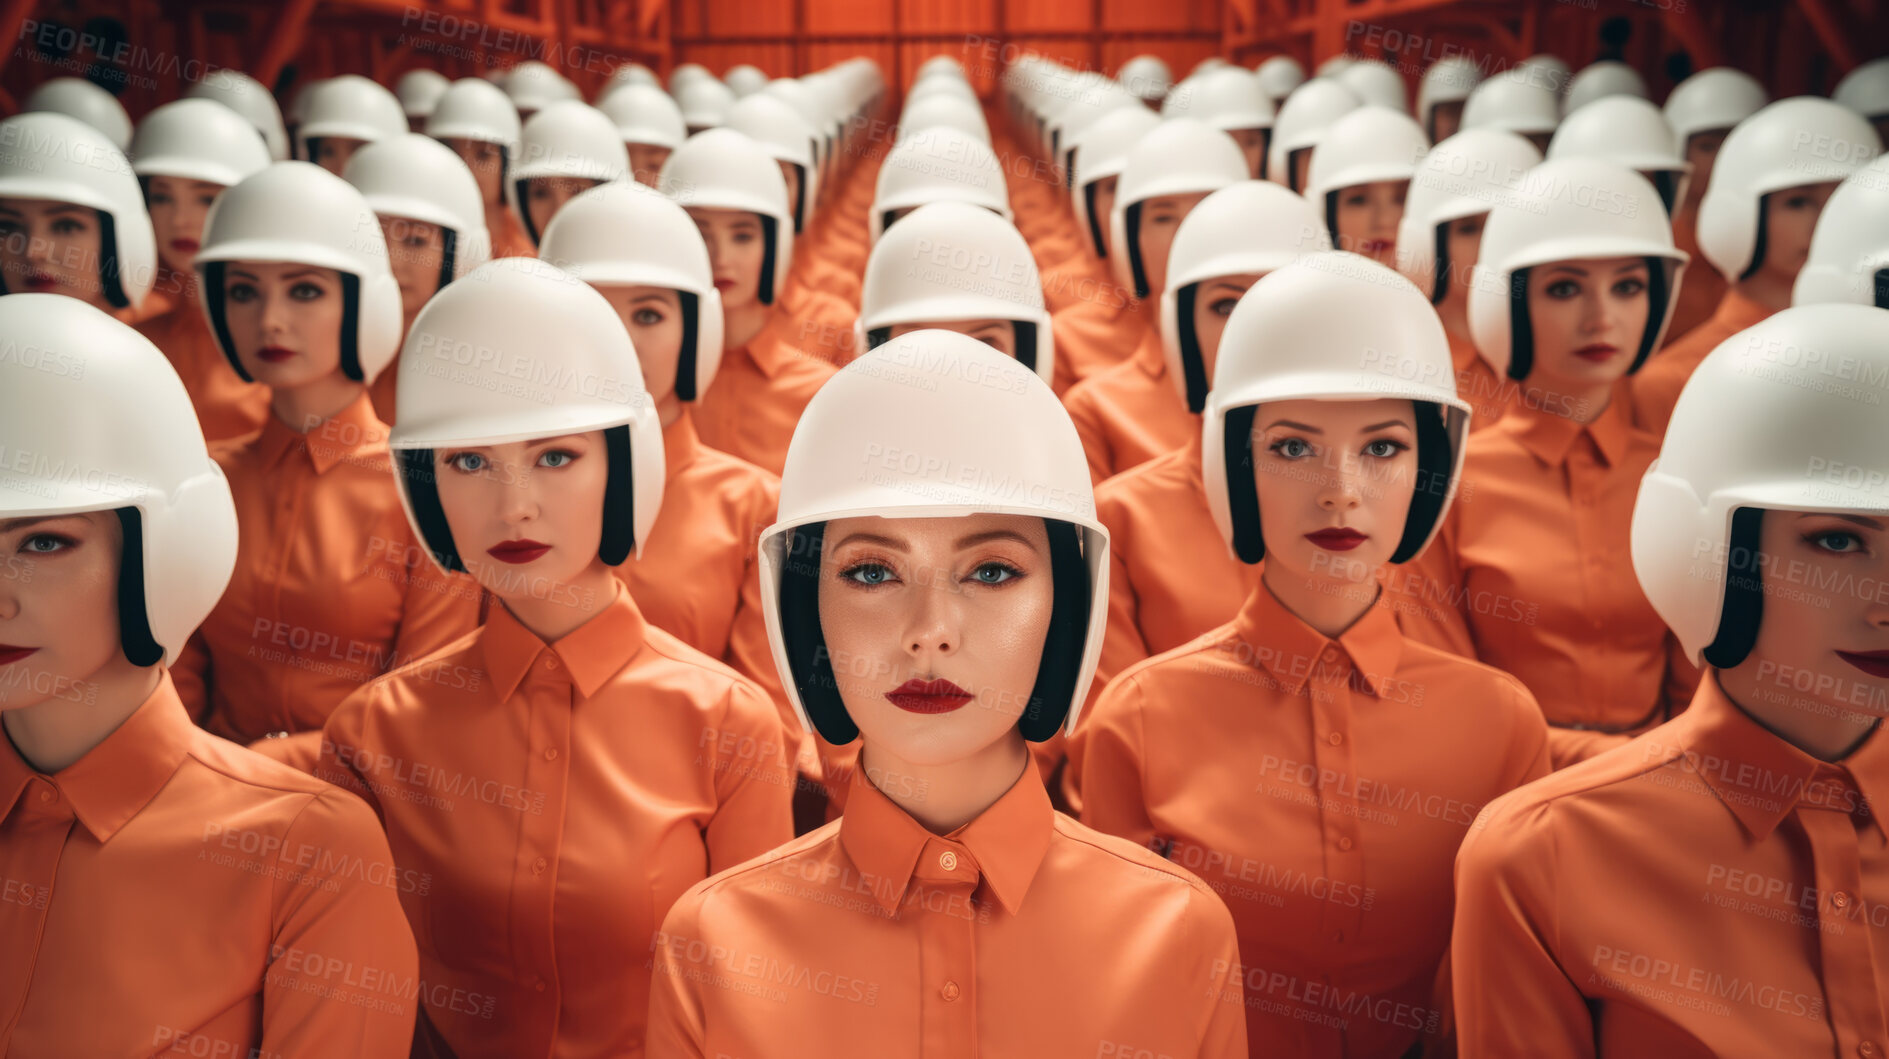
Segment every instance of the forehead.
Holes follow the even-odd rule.
[[[1318,428],[1329,434],[1346,433],[1395,420],[1414,427],[1414,406],[1411,400],[1400,398],[1379,398],[1367,400],[1327,400],[1299,399],[1268,402],[1260,406],[1254,422],[1258,428],[1265,429],[1282,419]]]
[[[699,227],[734,227],[748,225],[759,226],[759,218],[754,212],[719,208],[691,207],[687,210]]]
[[[1595,275],[1600,275],[1645,268],[1646,262],[1644,258],[1635,256],[1569,260],[1550,262],[1538,267],[1538,271],[1545,272],[1554,271]]]
[[[1016,514],[973,513],[961,516],[898,518],[871,516],[836,519],[827,524],[824,539],[828,546],[836,546],[852,537],[872,538],[874,542],[913,551],[935,551],[955,549],[969,538],[1001,533],[1014,534],[1037,548],[1047,548],[1047,531],[1041,517]]]
[[[50,214],[70,214],[80,216],[90,216],[92,212],[89,208],[58,200],[0,197],[0,212],[31,216]]]
[[[630,303],[649,301],[659,301],[669,304],[676,304],[679,300],[678,293],[674,289],[650,285],[612,285],[599,287],[600,292],[613,302]]]
[[[231,261],[228,266],[228,274],[240,274],[261,280],[314,279],[338,283],[339,273],[334,270],[296,262]]]

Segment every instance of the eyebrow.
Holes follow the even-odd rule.
[[[1207,284],[1205,290],[1209,293],[1222,288],[1232,292],[1244,293],[1245,288],[1229,280],[1215,280]]]
[[[630,299],[630,304],[638,304],[646,302],[655,302],[666,304],[670,301],[671,295],[660,293],[646,293],[635,296]]]
[[[51,214],[65,214],[69,213],[84,215],[91,213],[91,209],[73,203],[57,202],[49,202],[43,212]],[[25,211],[16,206],[6,205],[0,205],[0,212],[23,216]]]
[[[995,540],[1010,540],[1034,549],[1035,545],[1022,535],[1010,530],[991,530],[967,535],[955,541],[955,548],[961,550]],[[837,548],[856,542],[875,543],[899,551],[909,551],[909,544],[905,540],[863,531],[857,531],[848,535],[833,547]]]
[[[1271,430],[1279,428],[1298,429],[1309,433],[1323,435],[1323,429],[1306,424],[1288,420],[1278,420],[1264,429]]]
[[[38,524],[72,518],[78,518],[90,522],[85,513],[70,513],[64,514],[20,517],[0,520],[0,532],[10,532]]]
[[[1879,530],[1884,529],[1884,524],[1878,520],[1865,516],[1851,514],[1816,512],[1806,512],[1798,514],[1799,519],[1828,517],[1851,523],[1868,529]]]
[[[1369,432],[1396,426],[1400,426],[1408,429],[1412,426],[1409,421],[1404,419],[1399,418],[1385,421],[1364,427],[1364,432]]]

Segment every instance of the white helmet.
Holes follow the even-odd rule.
[[[1351,401],[1404,398],[1435,409],[1438,414],[1417,416],[1418,480],[1402,540],[1390,561],[1398,564],[1419,556],[1437,532],[1460,479],[1471,407],[1458,396],[1447,334],[1428,299],[1398,273],[1357,254],[1329,252],[1306,256],[1262,278],[1242,297],[1226,324],[1203,417],[1203,482],[1211,513],[1232,557],[1251,565],[1265,554],[1252,466],[1251,439],[1255,406],[1269,402],[1305,399]]]
[[[1889,452],[1889,416],[1883,415],[1883,380],[1889,376],[1889,312],[1857,305],[1815,305],[1788,308],[1726,339],[1701,362],[1680,393],[1657,460],[1643,477],[1632,519],[1631,558],[1645,595],[1693,661],[1727,669],[1744,660],[1758,632],[1755,609],[1741,604],[1761,598],[1759,581],[1757,525],[1738,518],[1740,508],[1857,514],[1880,518],[1889,515],[1889,491],[1883,486],[1883,456]],[[1832,368],[1845,367],[1839,384]]]
[[[634,346],[616,311],[601,294],[569,274],[537,258],[507,257],[490,261],[428,302],[417,317],[401,351],[397,395],[400,414],[388,440],[398,462],[397,477],[406,514],[437,565],[446,572],[464,569],[438,498],[431,452],[442,447],[501,444],[599,430],[607,432],[609,468],[599,555],[610,566],[640,553],[663,500],[665,461],[660,421],[644,385]]]
[[[765,72],[752,64],[737,64],[725,72],[723,81],[738,99],[752,95],[762,90],[769,81]]]
[[[1270,141],[1266,171],[1268,179],[1297,191],[1303,190],[1294,186],[1291,159],[1299,151],[1316,148],[1330,126],[1341,117],[1363,105],[1357,94],[1335,79],[1321,77],[1308,81],[1290,95],[1279,110]]]
[[[1833,101],[1848,108],[1865,117],[1874,120],[1889,115],[1889,56],[1870,61],[1855,68],[1837,84],[1832,94]]]
[[[60,113],[20,114],[0,122],[0,143],[11,147],[0,151],[0,198],[45,199],[95,209],[109,224],[109,237],[102,246],[99,264],[103,296],[113,308],[140,307],[154,282],[157,257],[154,231],[144,204],[142,190],[129,162],[109,138],[95,127]]]
[[[440,98],[451,86],[451,80],[433,69],[418,68],[406,72],[396,81],[394,92],[409,119],[424,119],[432,113]]]
[[[1522,185],[1526,172],[1542,162],[1542,155],[1530,142],[1515,134],[1492,129],[1473,129],[1460,132],[1433,147],[1418,163],[1409,188],[1397,240],[1398,270],[1438,303],[1446,296],[1451,277],[1451,262],[1439,259],[1439,250],[1447,247],[1441,229],[1450,222],[1489,212],[1497,203],[1510,200]]]
[[[764,94],[756,94],[736,103],[728,113],[726,127],[746,135],[776,160],[797,167],[800,179],[797,200],[791,204],[794,227],[797,234],[804,232],[812,220],[813,209],[819,193],[819,173],[813,149],[814,130],[791,106],[779,98]]]
[[[1049,525],[1055,600],[1031,709],[1020,722],[1026,738],[1037,742],[1073,729],[1095,668],[1107,619],[1108,533],[1096,517],[1087,466],[1075,427],[1050,388],[1015,360],[970,337],[938,329],[904,335],[848,364],[822,386],[803,412],[785,458],[776,523],[762,532],[759,551],[763,612],[778,671],[802,724],[835,745],[848,743],[858,734],[835,688],[818,618],[819,544],[809,527],[847,517],[929,518],[991,513],[1042,517]]]
[[[1678,84],[1668,96],[1663,108],[1663,114],[1678,140],[1682,151],[1688,139],[1696,133],[1715,130],[1728,130],[1762,108],[1770,101],[1768,93],[1756,79],[1742,71],[1728,67],[1714,67],[1697,72]]]
[[[504,90],[516,109],[525,117],[556,102],[568,100],[581,101],[581,94],[575,86],[549,65],[537,60],[526,60],[513,67],[503,82]]]
[[[1807,96],[1786,99],[1770,104],[1734,128],[1721,147],[1698,209],[1697,238],[1702,254],[1728,281],[1737,281],[1762,265],[1763,196],[1790,187],[1844,179],[1881,153],[1882,145],[1867,119],[1829,100]]]
[[[250,123],[262,137],[274,162],[289,158],[289,143],[281,111],[272,93],[257,81],[241,72],[225,68],[212,71],[201,81],[189,85],[183,92],[183,98],[204,98],[220,103],[237,113]]]
[[[1379,106],[1364,106],[1342,116],[1328,129],[1311,161],[1304,196],[1322,211],[1327,225],[1336,240],[1336,193],[1346,188],[1381,181],[1408,181],[1431,146],[1417,122],[1402,112]]]
[[[1016,357],[1048,383],[1054,376],[1054,340],[1039,273],[1027,242],[1009,222],[987,210],[963,202],[940,202],[922,206],[884,235],[873,248],[865,269],[854,347],[861,352],[882,343],[890,334],[874,334],[895,325],[987,319],[1011,320],[1016,326]]]
[[[1416,118],[1428,137],[1435,137],[1434,110],[1439,104],[1465,101],[1484,77],[1483,71],[1475,61],[1461,56],[1449,56],[1435,62],[1426,69],[1419,86],[1416,104]]]
[[[710,258],[699,229],[683,207],[661,193],[638,184],[621,182],[593,187],[569,201],[547,228],[539,256],[594,287],[654,286],[681,292],[684,341],[672,390],[683,402],[695,402],[711,385],[722,355],[724,322],[720,293],[715,286]]]
[[[626,179],[631,171],[627,149],[613,121],[599,110],[576,100],[561,100],[547,104],[523,124],[521,149],[505,187],[509,201],[527,233],[537,242],[543,234],[535,230],[527,206],[530,179],[565,177],[588,179],[603,183]]]
[[[902,142],[931,128],[946,127],[957,129],[985,143],[990,144],[990,134],[986,120],[977,104],[948,94],[934,94],[924,98],[908,102],[900,116],[896,142]]]
[[[1131,107],[1147,113],[1147,108],[1133,95],[1111,80],[1104,79],[1084,85],[1068,103],[1060,108],[1046,126],[1047,141],[1042,150],[1054,154],[1053,161],[1061,167],[1061,173],[1067,187],[1073,187],[1074,157],[1077,145],[1090,128],[1100,119],[1118,110]]]
[[[1166,63],[1158,57],[1144,54],[1133,57],[1124,63],[1117,72],[1116,80],[1144,101],[1159,101],[1169,92],[1173,84],[1172,72]]]
[[[627,144],[648,145],[672,149],[680,145],[689,135],[681,112],[671,96],[651,84],[625,84],[606,95],[596,107],[615,123],[620,138]]]
[[[1550,53],[1539,53],[1522,60],[1509,74],[1542,86],[1559,98],[1566,92],[1573,71],[1566,61]]]
[[[1686,185],[1693,167],[1684,157],[1684,147],[1657,106],[1642,98],[1624,93],[1602,97],[1569,114],[1555,132],[1546,154],[1548,160],[1585,156],[1608,161],[1643,174],[1654,182],[1669,215],[1685,198]]]
[[[1889,309],[1889,155],[1884,155],[1847,177],[1826,202],[1817,222],[1806,260],[1795,281],[1792,303],[1798,305],[1847,302]]]
[[[868,218],[871,241],[876,242],[882,235],[893,211],[940,201],[959,201],[986,208],[1009,221],[1012,216],[1003,170],[991,148],[977,138],[952,127],[936,126],[906,138],[890,151],[878,175],[875,198]]]
[[[1186,117],[1193,118],[1222,131],[1271,128],[1277,118],[1272,100],[1261,90],[1257,76],[1240,67],[1220,66],[1185,81],[1164,99],[1160,115],[1165,118]]]
[[[1097,182],[1111,176],[1119,176],[1134,145],[1163,122],[1161,118],[1139,105],[1112,111],[1096,120],[1070,142],[1070,176],[1075,215],[1092,253],[1101,258],[1108,257],[1107,244],[1103,233],[1111,218],[1095,214],[1094,206]]]
[[[453,82],[437,102],[425,125],[425,134],[436,139],[457,138],[498,144],[504,150],[507,165],[515,162],[519,151],[521,127],[517,112],[504,92],[495,85],[480,78],[463,78]]]
[[[1602,60],[1590,64],[1569,79],[1562,113],[1569,115],[1591,102],[1612,96],[1624,95],[1645,99],[1651,98],[1645,82],[1637,71],[1627,64],[1612,60]]]
[[[1314,78],[1329,78],[1334,79],[1346,69],[1359,60],[1354,56],[1344,53],[1340,53],[1329,57],[1318,65],[1314,71]]]
[[[1496,375],[1525,380],[1534,364],[1533,347],[1513,348],[1518,311],[1526,313],[1526,291],[1515,279],[1518,271],[1559,261],[1634,256],[1651,259],[1648,289],[1649,313],[1645,331],[1628,374],[1635,373],[1658,346],[1670,320],[1688,254],[1675,248],[1669,222],[1653,185],[1640,175],[1615,164],[1588,158],[1573,158],[1545,162],[1526,173],[1520,187],[1490,210],[1468,296],[1467,317],[1477,349]]]
[[[1551,134],[1560,121],[1560,103],[1555,91],[1541,74],[1546,67],[1525,65],[1482,80],[1471,92],[1465,104],[1461,124],[1462,129],[1488,128],[1524,135]]]
[[[7,395],[7,413],[0,417],[0,451],[10,455],[0,474],[0,519],[136,509],[138,534],[126,536],[126,546],[141,549],[123,559],[119,592],[121,643],[135,665],[174,664],[187,639],[222,597],[237,560],[237,518],[228,483],[208,452],[189,396],[166,356],[136,330],[82,301],[60,295],[31,293],[0,298],[0,334],[35,357],[0,357],[0,393]]]
[[[242,366],[225,322],[222,270],[231,261],[294,263],[332,269],[357,280],[343,318],[356,320],[355,330],[340,334],[342,371],[351,380],[370,384],[395,356],[403,320],[399,287],[391,272],[385,240],[370,204],[354,186],[311,162],[277,162],[221,193],[209,211],[199,252],[194,260],[207,321],[229,363],[244,381],[253,381]]]
[[[1129,152],[1122,171],[1110,220],[1112,245],[1127,251],[1110,259],[1117,283],[1134,290],[1138,298],[1152,294],[1139,246],[1140,208],[1144,202],[1158,197],[1215,191],[1250,178],[1245,158],[1229,135],[1193,119],[1168,119],[1140,139]]]
[[[685,62],[677,65],[669,76],[667,86],[671,93],[676,92],[681,86],[694,80],[713,79],[713,74],[706,66],[693,62]]]
[[[807,89],[794,79],[777,79],[769,82],[762,94],[784,101],[799,114],[813,132],[812,144],[816,167],[823,168],[827,159],[824,121],[820,106]]]
[[[306,93],[306,115],[296,131],[305,159],[313,160],[317,154],[316,140],[326,137],[351,138],[369,143],[407,133],[410,125],[398,99],[384,87],[360,75],[346,74],[312,85]]]
[[[726,122],[728,113],[736,100],[734,93],[723,83],[711,77],[688,79],[675,88],[674,96],[687,128],[697,130],[721,126]]]
[[[100,131],[122,152],[128,149],[133,133],[133,123],[121,102],[108,90],[88,80],[75,77],[57,77],[40,84],[26,98],[21,106],[21,113],[57,113],[76,119]]]
[[[765,250],[758,291],[759,300],[766,305],[775,304],[791,267],[795,236],[792,211],[787,199],[786,185],[777,165],[761,146],[741,133],[725,128],[708,130],[690,137],[666,160],[659,177],[659,189],[682,206],[747,211],[759,215],[765,232]]]
[[[230,109],[207,99],[183,99],[155,108],[140,122],[132,140],[130,154],[131,170],[140,177],[166,176],[231,186],[272,163],[268,148],[248,122]]]
[[[1264,93],[1278,106],[1295,90],[1306,81],[1305,69],[1297,60],[1289,56],[1277,55],[1264,60],[1255,67],[1255,74]]]
[[[1400,114],[1407,114],[1409,110],[1407,90],[1402,75],[1386,63],[1373,59],[1360,59],[1348,65],[1336,75],[1339,81],[1354,92],[1366,105],[1388,108]]]
[[[415,220],[441,227],[445,235],[439,288],[472,271],[491,257],[491,241],[476,178],[454,151],[428,136],[412,133],[365,146],[350,159],[343,176],[364,195],[375,215]]]
[[[632,61],[624,63],[614,70],[599,96],[600,100],[629,85],[647,85],[661,90],[662,82],[649,67],[641,63]]]
[[[1211,193],[1180,224],[1168,259],[1169,277],[1159,306],[1159,325],[1170,378],[1191,413],[1203,411],[1210,382],[1192,319],[1199,284],[1218,277],[1275,271],[1305,255],[1332,249],[1320,212],[1304,198],[1270,182],[1246,180]]]

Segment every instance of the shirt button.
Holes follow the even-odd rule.
[[[533,864],[534,873],[541,873],[546,869],[548,862],[546,858],[542,857],[538,857]]]
[[[42,789],[40,792],[40,801],[43,803],[50,803],[54,801],[56,797],[55,793],[50,789]]]
[[[547,989],[547,983],[540,977],[534,980],[534,990],[541,993]]]
[[[1338,652],[1336,648],[1328,646],[1323,652],[1322,656],[1323,660],[1329,663],[1335,663],[1338,659]]]
[[[558,670],[560,663],[555,655],[548,654],[544,656],[545,658],[545,668],[552,670]]]
[[[1842,909],[1847,907],[1850,901],[1849,895],[1841,890],[1832,894],[1830,900],[1833,907],[1838,909]]]
[[[1353,848],[1354,842],[1349,836],[1341,836],[1338,841],[1339,848],[1343,851],[1349,851]]]
[[[942,868],[947,871],[954,871],[957,866],[958,860],[955,852],[947,850],[940,855],[939,859],[939,863]],[[955,985],[949,988],[955,989]]]
[[[1345,939],[1345,934],[1342,930],[1338,930],[1332,936],[1333,943],[1342,943]]]
[[[1864,1059],[1874,1059],[1881,1053],[1879,1048],[1874,1042],[1868,1041],[1864,1041],[1858,1047],[1858,1054]]]
[[[555,760],[558,756],[558,750],[555,748],[547,748],[544,753],[544,758],[547,760]]]
[[[945,1001],[955,1001],[960,995],[960,987],[953,981],[947,981],[941,989],[941,995]]]
[[[1335,746],[1343,744],[1343,734],[1334,731],[1328,735],[1328,741]]]

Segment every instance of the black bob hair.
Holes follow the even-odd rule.
[[[1533,366],[1533,331],[1528,309],[1528,281],[1533,267],[1518,268],[1511,274],[1510,293],[1510,327],[1511,353],[1507,374],[1511,380],[1525,381]],[[1669,301],[1669,274],[1665,261],[1652,255],[1642,258],[1648,270],[1646,291],[1648,300],[1648,317],[1638,350],[1626,374],[1636,374],[1653,351],[1653,346],[1663,324]]]
[[[1032,322],[1011,320],[1016,348],[1015,360],[1032,371],[1036,370],[1036,349],[1037,327]],[[866,334],[866,352],[879,348],[892,338],[892,327],[887,326],[869,329]]]
[[[226,313],[225,275],[229,262],[204,263],[202,293],[219,345],[236,374],[245,382],[255,381],[242,365],[228,326]],[[365,382],[358,349],[360,309],[360,278],[351,272],[339,271],[343,295],[343,312],[340,328],[340,366],[346,378],[358,382]]]
[[[1732,513],[1724,596],[1716,637],[1702,652],[1704,662],[1718,669],[1729,669],[1741,664],[1754,646],[1763,613],[1763,595],[1761,579],[1760,533],[1764,509],[1740,507]]]
[[[93,209],[100,231],[100,248],[99,273],[102,293],[106,300],[115,309],[125,309],[132,305],[123,283],[123,266],[116,252],[117,245],[115,223],[112,214],[104,210]],[[0,275],[0,296],[11,293],[6,286],[4,277]]]

